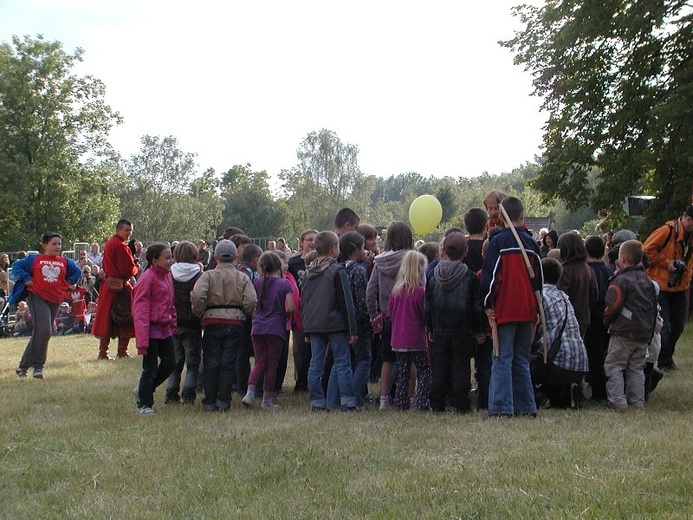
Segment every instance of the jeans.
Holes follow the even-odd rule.
[[[658,360],[658,366],[666,368],[672,367],[676,344],[684,329],[686,318],[687,297],[688,291],[680,291],[674,292],[660,291],[658,298],[658,302],[661,308],[660,314],[664,322],[661,332],[661,348]]]
[[[33,327],[30,340],[29,340],[19,364],[19,368],[25,370],[30,368],[39,369],[43,369],[46,361],[48,345],[51,335],[53,321],[58,311],[59,304],[46,301],[36,294],[29,291],[27,301],[33,320]]]
[[[532,340],[533,323],[529,322],[510,322],[498,325],[499,351],[499,357],[493,359],[489,389],[488,415],[508,415],[537,413],[529,366],[529,356]]]
[[[143,356],[142,363],[142,372],[139,383],[137,408],[152,407],[154,403],[154,390],[166,380],[174,369],[175,363],[175,355],[172,337],[161,339],[150,338],[147,353]]]
[[[211,410],[215,409],[226,410],[230,407],[232,389],[236,374],[236,363],[238,351],[243,348],[244,334],[244,326],[231,324],[210,324],[205,327],[202,343],[204,362],[203,385],[205,392],[203,403],[205,410]],[[248,385],[246,379],[244,386]]]
[[[371,348],[370,343],[359,337],[358,341],[351,346],[351,356],[353,368],[352,379],[353,386],[356,402],[356,406],[361,407],[363,404],[364,392],[368,382],[370,374],[371,362]],[[337,408],[340,404],[340,396],[338,380],[333,363],[332,372],[329,379],[327,393],[327,408]]]
[[[190,403],[194,402],[196,394],[197,381],[201,359],[201,331],[198,330],[179,327],[176,333],[173,337],[175,356],[175,368],[168,380],[166,394],[167,398],[175,400],[182,396],[183,400]],[[182,395],[179,396],[181,377],[184,366],[187,368],[186,375],[183,386]]]
[[[328,345],[334,356],[333,373],[337,380],[341,406],[350,407],[356,407],[356,402],[353,387],[350,353],[347,333],[310,334],[311,359],[308,371],[308,386],[311,406],[317,408],[326,408],[327,404],[321,381],[324,371],[324,362]]]

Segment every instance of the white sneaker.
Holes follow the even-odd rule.
[[[250,407],[254,406],[254,396],[250,395],[251,394],[246,394],[242,400],[242,404],[248,407]]]
[[[141,407],[143,408],[138,408],[137,412],[139,416],[147,416],[154,415],[155,411],[150,407]]]
[[[379,410],[381,411],[386,410],[390,407],[389,399],[384,401],[382,400],[380,400]]]

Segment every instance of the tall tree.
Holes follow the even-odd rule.
[[[223,174],[221,181],[222,196],[224,206],[221,223],[218,229],[218,234],[222,233],[225,229],[231,226],[238,227],[251,237],[268,237],[282,235],[286,229],[284,219],[284,206],[278,203],[271,193],[268,180],[268,175],[266,171],[251,171],[251,164],[244,165],[235,165]]]
[[[72,54],[65,53],[60,42],[44,40],[43,36],[19,38],[15,36],[10,43],[0,43],[0,183],[4,188],[0,193],[0,243],[7,248],[33,248],[41,234],[48,229],[57,230],[64,234],[66,242],[92,237],[95,229],[103,228],[106,219],[111,222],[116,212],[112,186],[107,179],[113,172],[113,152],[107,141],[109,130],[120,121],[120,116],[104,102],[105,85],[91,76],[78,76],[72,71],[82,59],[83,51],[77,48]]]
[[[657,195],[658,199],[650,207],[644,228],[650,228],[664,219],[679,213],[691,200],[691,166],[693,160],[693,14],[688,0],[637,0],[607,1],[549,0],[539,7],[524,5],[514,9],[525,27],[510,40],[501,43],[514,51],[516,64],[522,64],[534,75],[535,94],[544,98],[543,108],[549,115],[544,136],[545,153],[540,173],[534,185],[549,197],[560,197],[572,209],[590,203],[594,209],[608,208],[613,215],[617,215],[626,196],[636,194]],[[593,189],[588,180],[589,174],[596,168],[597,182]]]
[[[124,180],[120,198],[122,216],[133,220],[134,234],[142,241],[178,240],[185,239],[194,240],[213,236],[212,226],[221,219],[222,202],[218,194],[214,171],[209,169],[198,179],[195,154],[182,151],[175,136],[168,136],[163,138],[146,135],[141,138],[142,146],[140,152],[124,162]]]

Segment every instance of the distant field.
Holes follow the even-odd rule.
[[[693,431],[693,327],[689,326],[676,351],[680,370],[665,377],[643,412],[617,413],[594,405],[579,411],[542,410],[539,419],[490,419],[481,413],[469,415],[381,412],[372,407],[359,414],[309,414],[307,394],[279,396],[277,411],[243,409],[235,396],[230,414],[204,413],[199,406],[164,405],[162,390],[155,395],[157,416],[137,417],[132,389],[139,379],[141,359],[96,362],[97,340],[88,336],[52,337],[44,380],[19,380],[13,372],[27,339],[0,339],[0,518],[178,519],[245,518],[407,518],[693,518]]]

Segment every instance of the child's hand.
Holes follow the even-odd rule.
[[[309,335],[305,335],[304,338],[304,342],[309,344],[310,342],[310,337]]]
[[[433,343],[434,341],[434,334],[432,332],[428,332],[428,339],[429,343]]]
[[[486,309],[485,312],[489,321],[492,321],[496,319],[495,313],[494,309],[490,308],[488,309]]]
[[[358,340],[358,336],[354,335],[349,337],[349,344],[351,345],[355,344]]]
[[[483,345],[486,341],[486,334],[482,333],[478,333],[480,334],[475,334],[475,340],[478,345]]]

